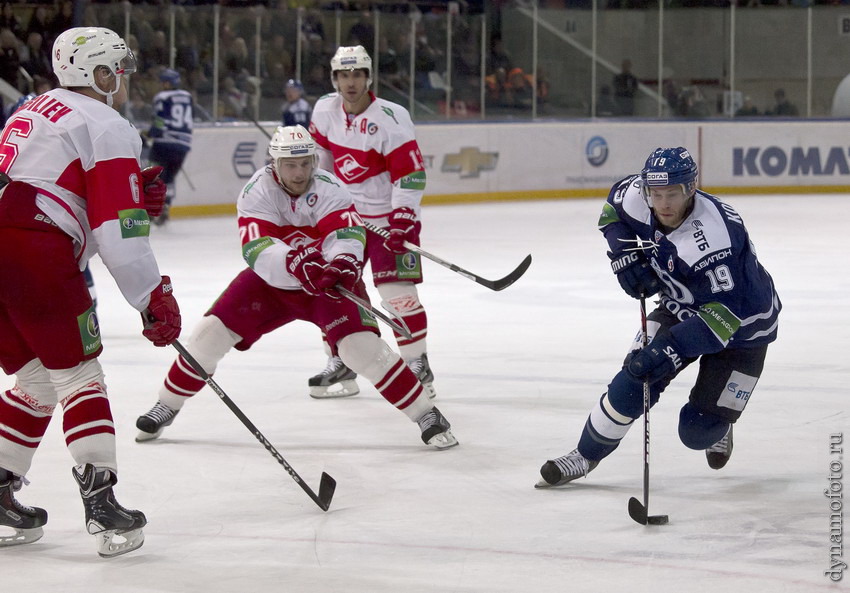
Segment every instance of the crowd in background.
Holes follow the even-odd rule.
[[[505,52],[499,30],[498,10],[509,5],[530,4],[530,0],[460,0],[457,5],[459,17],[452,20],[453,49],[450,61],[446,55],[448,2],[423,0],[412,4],[386,0],[269,0],[262,2],[235,0],[218,2],[224,10],[262,5],[259,56],[255,11],[230,10],[221,21],[217,68],[213,56],[213,11],[194,7],[214,3],[207,0],[132,2],[134,14],[126,40],[137,57],[139,69],[132,82],[126,116],[137,123],[150,120],[152,98],[159,89],[159,73],[170,64],[169,46],[170,12],[166,7],[175,6],[175,42],[174,67],[181,75],[183,87],[194,95],[199,119],[211,119],[214,110],[219,120],[252,118],[270,119],[281,110],[287,81],[299,76],[306,96],[311,102],[331,90],[329,62],[338,44],[330,20],[343,11],[347,16],[339,41],[340,45],[362,45],[372,54],[376,45],[373,9],[384,13],[377,48],[378,93],[406,105],[411,83],[418,101],[442,114],[450,109],[453,117],[474,116],[483,108],[492,114],[528,111],[534,101],[539,113],[547,113],[550,86],[546,71],[530,72]],[[0,11],[0,77],[25,95],[52,78],[50,52],[55,35],[71,26],[94,25],[125,31],[124,10],[106,2],[77,3],[67,0],[36,3],[3,2]],[[599,88],[597,116],[633,116],[637,79],[627,69]],[[670,80],[663,90],[673,116],[701,118],[715,112],[696,87],[676,87]],[[488,35],[489,46],[482,86],[479,33],[470,29],[476,21],[468,16],[490,13]],[[749,105],[737,115],[793,114],[793,109],[765,108],[758,110]],[[584,0],[538,0],[541,8],[581,7]],[[605,9],[638,8],[648,4],[641,0],[607,0]],[[679,6],[728,4],[728,0],[673,0]],[[741,0],[740,5],[797,2],[809,0]],[[422,14],[412,34],[408,13],[414,9]],[[296,68],[296,41],[303,47],[300,68]],[[411,35],[415,34],[415,59],[411,77]],[[217,105],[211,105],[216,72],[217,76]],[[446,105],[446,88],[451,84],[451,105]],[[850,0],[823,0],[828,4]],[[302,16],[299,30],[296,10]],[[13,107],[7,104],[3,116]]]

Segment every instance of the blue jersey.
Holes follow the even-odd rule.
[[[308,128],[311,120],[312,109],[308,101],[302,97],[295,101],[284,105],[282,111],[282,121],[284,126],[302,125],[303,127]]]
[[[678,228],[666,234],[659,226],[642,194],[640,175],[624,178],[612,187],[598,224],[615,255],[641,246],[636,239],[644,242],[642,251],[661,281],[661,306],[676,315],[681,322],[672,328],[671,333],[686,357],[693,357],[728,349],[762,346],[775,340],[781,304],[770,276],[759,262],[742,219],[733,208],[712,195],[696,190],[693,208]]]
[[[154,98],[154,118],[149,134],[155,143],[164,143],[181,145],[187,149],[191,148],[193,121],[193,100],[191,95],[188,91],[180,89],[160,91]]]

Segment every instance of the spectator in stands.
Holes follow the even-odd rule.
[[[292,56],[287,47],[287,42],[284,34],[274,33],[262,54],[262,63],[268,80],[263,89],[265,94],[279,97],[281,90],[294,73]]]
[[[535,88],[534,77],[524,72],[522,68],[514,67],[508,73],[506,86],[507,102],[509,106],[521,109],[530,109],[534,98]]]
[[[349,28],[346,45],[351,46],[362,45],[370,54],[374,52],[375,42],[375,33],[372,14],[368,9],[360,12],[358,20]]]
[[[0,29],[8,29],[19,39],[23,41],[24,39],[24,31],[20,19],[15,15],[10,2],[3,2],[0,5]]]
[[[597,107],[596,115],[599,117],[611,117],[616,115],[618,111],[611,92],[611,87],[607,85],[601,85],[600,92],[597,102],[596,109]]]
[[[507,82],[507,71],[503,68],[499,68],[485,77],[486,91],[486,103],[488,107],[500,107],[509,106],[509,98],[506,86]]]
[[[27,34],[34,32],[38,33],[42,36],[45,46],[49,48],[52,46],[53,39],[50,38],[50,32],[49,13],[47,7],[43,5],[37,5],[33,10],[27,28]]]
[[[329,68],[318,62],[311,65],[303,82],[306,94],[311,97],[317,98],[333,90],[331,86]]]
[[[614,76],[612,85],[614,92],[615,102],[617,106],[617,115],[630,116],[634,115],[635,111],[635,98],[638,87],[638,80],[631,72],[632,64],[629,59],[623,59],[621,66],[621,72]]]
[[[19,48],[20,42],[9,28],[2,28],[0,31],[0,77],[21,92],[26,92],[26,87],[21,83],[19,74],[20,60]]]
[[[756,116],[760,115],[759,111],[755,105],[754,105],[750,96],[745,96],[743,100],[743,104],[735,113],[735,117],[749,117]]]
[[[798,108],[786,98],[785,89],[779,88],[774,92],[775,104],[772,110],[768,110],[765,114],[769,115],[783,117],[794,117],[799,115]]]
[[[491,39],[491,46],[489,58],[487,61],[487,66],[489,73],[493,74],[501,68],[508,72],[512,67],[512,61],[508,53],[504,50],[501,35],[495,34]]]
[[[42,35],[35,31],[31,31],[28,35],[23,59],[20,65],[32,76],[49,77],[53,75],[50,49],[44,45]]]
[[[61,33],[74,26],[73,13],[74,9],[72,0],[62,0],[55,6],[55,11],[49,21],[49,31],[48,38],[52,47],[52,42]]]

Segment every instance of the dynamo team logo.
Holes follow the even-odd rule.
[[[593,136],[588,142],[585,149],[586,157],[590,165],[594,167],[598,167],[604,164],[607,160],[609,152],[607,141],[602,136]]]

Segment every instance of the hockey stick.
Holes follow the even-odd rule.
[[[391,317],[384,314],[380,311],[371,306],[369,302],[341,286],[337,284],[334,289],[347,299],[353,302],[388,325],[396,332],[409,340],[413,338],[409,329],[401,318],[395,316]],[[382,301],[382,305],[389,310],[393,309]]]
[[[416,245],[405,240],[403,244],[407,249],[435,262],[465,277],[494,291],[500,291],[508,287],[518,280],[526,271],[529,267],[532,261],[532,257],[530,254],[510,273],[501,279],[493,280],[489,280],[468,271],[454,264],[444,260],[428,252]],[[389,232],[385,229],[364,221],[363,226],[370,231],[386,239],[389,237]]]
[[[336,480],[323,471],[321,478],[318,495],[306,484],[295,470],[228,396],[179,341],[175,340],[172,344],[179,353],[203,379],[226,405],[289,474],[292,478],[323,511],[328,510],[336,488]]]
[[[628,511],[631,518],[642,525],[660,525],[667,524],[669,519],[668,515],[649,515],[649,466],[650,444],[650,426],[649,422],[650,406],[650,389],[649,380],[645,379],[643,383],[644,444],[643,455],[643,504],[634,497],[631,497],[628,504]],[[644,348],[648,345],[648,337],[646,307],[646,299],[642,294],[640,299],[642,344]]]

